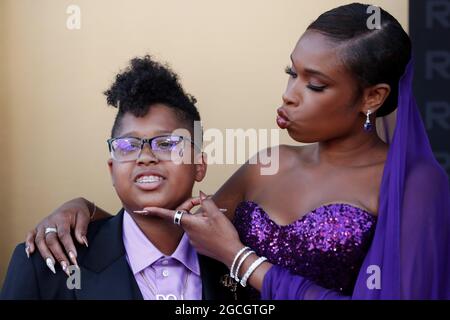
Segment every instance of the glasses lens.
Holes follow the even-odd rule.
[[[173,156],[177,157],[177,155],[183,148],[183,137],[179,136],[163,136],[155,138],[152,142],[152,150],[160,159],[165,160],[169,160]]]
[[[113,158],[119,161],[128,161],[137,159],[141,149],[141,141],[137,139],[133,138],[119,138],[112,141],[112,152]]]

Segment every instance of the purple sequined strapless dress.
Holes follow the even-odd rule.
[[[376,222],[376,217],[365,210],[349,204],[339,203],[324,205],[311,211],[301,218],[286,226],[281,226],[275,223],[257,203],[250,201],[245,201],[238,204],[233,222],[240,236],[242,242],[253,249],[260,256],[265,256],[271,263],[288,268],[292,273],[300,275],[327,289],[334,289],[345,294],[351,294],[360,268],[372,240]]]

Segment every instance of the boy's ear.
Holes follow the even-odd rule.
[[[195,181],[197,182],[201,182],[204,178],[206,176],[207,166],[207,158],[205,153],[204,152],[200,152],[194,156],[196,157],[195,161]]]
[[[107,160],[108,167],[110,172],[110,174],[112,174],[112,170],[113,162],[111,158]]]
[[[112,171],[113,169],[113,161],[111,158],[107,160],[108,167],[112,180],[113,186],[114,184],[114,180]]]

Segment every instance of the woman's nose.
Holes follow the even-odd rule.
[[[299,98],[294,86],[293,83],[289,83],[285,91],[282,96],[282,100],[284,105],[289,106],[294,106],[298,105]]]

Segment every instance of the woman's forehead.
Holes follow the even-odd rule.
[[[302,69],[309,69],[317,71],[326,75],[332,78],[338,78],[343,72],[347,72],[342,60],[342,47],[332,41],[326,36],[318,32],[310,31],[306,31],[302,36],[297,43],[291,55],[292,62],[296,68]]]

